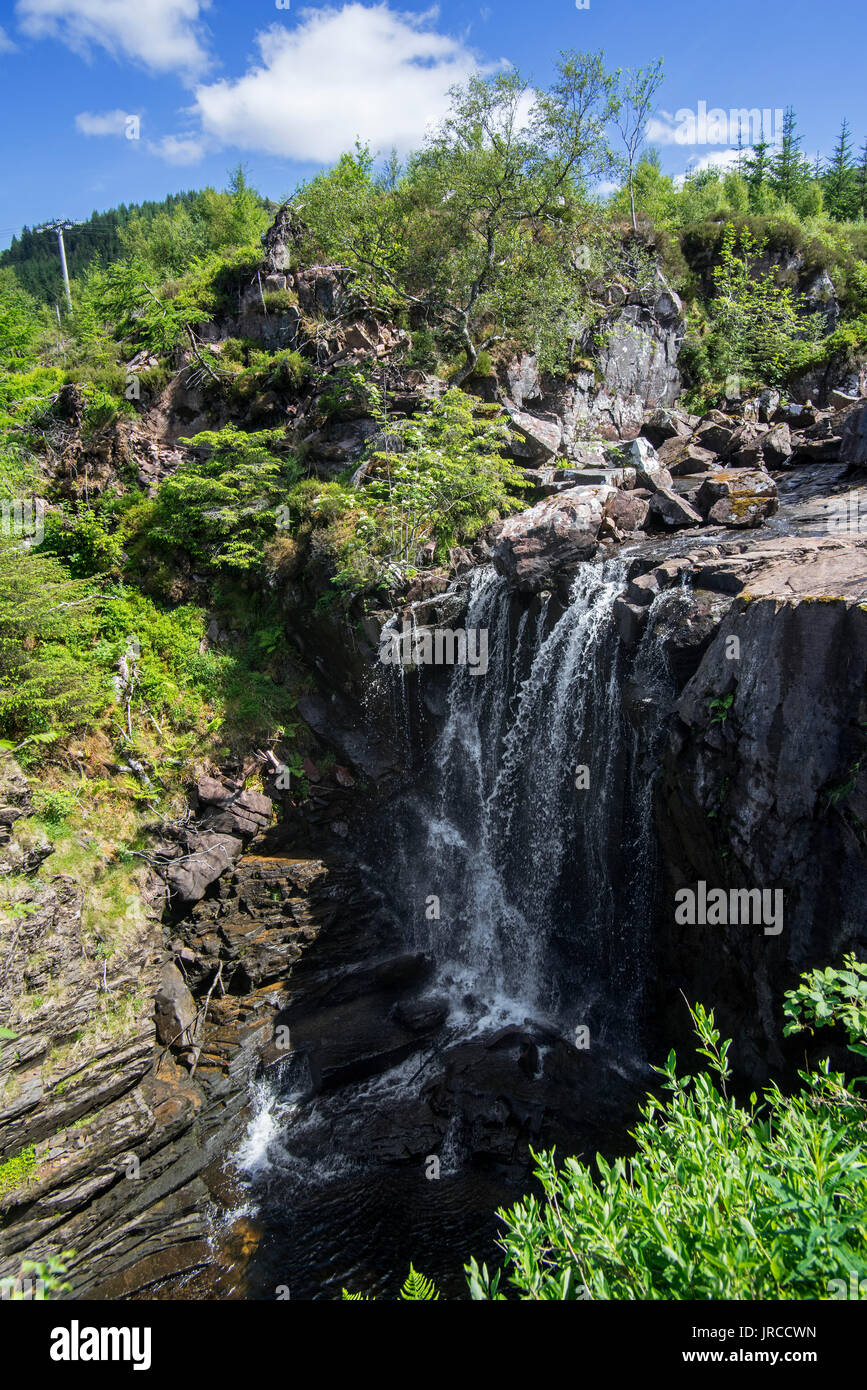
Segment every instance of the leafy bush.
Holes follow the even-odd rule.
[[[380,428],[363,457],[361,486],[310,479],[299,482],[287,496],[284,519],[306,534],[317,551],[328,551],[333,559],[333,581],[346,592],[382,587],[411,572],[422,561],[424,548],[432,543],[435,557],[445,558],[449,547],[475,537],[484,526],[522,506],[519,495],[527,485],[520,470],[502,455],[511,432],[498,407],[486,407],[455,388],[409,419],[391,419],[384,410],[378,389],[359,375],[355,387],[366,392],[369,408]]]
[[[16,742],[23,739],[55,740],[94,721],[105,702],[105,690],[86,651],[70,642],[70,633],[76,629],[88,604],[96,602],[96,596],[66,571],[54,557],[21,550],[10,544],[0,545],[0,736]]]
[[[509,1265],[492,1275],[473,1260],[467,1267],[472,1298],[502,1300],[504,1276],[519,1298],[551,1300],[604,1299],[827,1299],[833,1278],[867,1275],[867,1106],[840,1074],[830,1073],[827,1061],[811,1072],[801,1072],[802,1090],[788,1097],[774,1085],[742,1107],[729,1094],[728,1042],[721,1042],[712,1016],[699,1005],[691,1013],[707,1069],[694,1076],[678,1075],[674,1053],[658,1071],[667,1094],[663,1099],[648,1098],[635,1131],[636,1156],[608,1163],[597,1155],[596,1172],[572,1157],[558,1170],[553,1152],[534,1155],[545,1201],[531,1196],[500,1214],[507,1230],[501,1241]],[[867,968],[849,957],[844,971],[813,972],[787,999],[788,1032],[842,1021],[860,1054],[867,1039],[864,980]]]
[[[50,825],[59,825],[74,812],[78,803],[76,796],[66,788],[53,788],[39,787],[34,790],[32,798],[35,814]]]
[[[695,385],[737,374],[747,383],[783,384],[793,368],[801,362],[808,344],[819,331],[797,302],[791,287],[778,284],[774,270],[760,271],[757,266],[767,244],[756,240],[746,227],[738,233],[732,224],[726,225],[717,262],[712,269],[714,294],[708,305],[704,327],[700,317],[683,358]]]
[[[310,375],[313,369],[312,364],[295,350],[287,349],[274,353],[269,353],[258,349],[251,345],[240,344],[238,340],[233,340],[233,351],[227,355],[225,348],[221,357],[230,366],[238,362],[239,354],[246,365],[229,377],[221,377],[218,385],[237,401],[245,402],[257,393],[267,390],[293,391],[298,389]]]
[[[121,559],[120,537],[108,531],[101,516],[93,509],[83,508],[78,514],[71,516],[56,512],[47,513],[45,520],[45,537],[39,549],[43,552],[60,558],[74,578],[83,578],[117,569]]]
[[[205,455],[187,458],[172,475],[163,481],[148,526],[148,539],[162,545],[183,547],[198,562],[244,571],[261,560],[264,541],[275,529],[275,507],[288,486],[297,479],[297,468],[292,459],[275,453],[284,440],[280,431],[264,431],[248,435],[230,425],[223,430],[204,432],[185,442]]]
[[[502,454],[512,435],[507,420],[491,415],[460,390],[452,389],[410,420],[393,422],[377,411],[386,439],[394,439],[394,453],[377,442],[368,448],[368,480],[362,492],[363,509],[357,529],[360,535],[370,537],[383,557],[403,564],[414,560],[423,543],[431,537],[441,555],[460,540],[473,539],[483,527],[504,514],[520,509],[519,494],[527,487],[521,471]]]
[[[852,952],[844,957],[842,971],[831,967],[803,974],[801,985],[786,995],[784,1010],[787,1020],[783,1033],[787,1036],[840,1025],[846,1031],[850,1050],[861,1057],[867,1055],[867,965],[857,961]]]

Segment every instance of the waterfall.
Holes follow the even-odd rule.
[[[647,775],[639,776],[635,734],[623,713],[622,690],[632,665],[619,640],[611,609],[627,580],[623,561],[584,565],[574,582],[565,612],[557,597],[531,601],[516,598],[490,567],[474,574],[464,625],[488,632],[489,666],[483,677],[464,665],[451,673],[445,724],[428,754],[425,774],[392,818],[397,851],[392,870],[391,900],[415,945],[436,959],[439,986],[446,985],[456,1006],[491,1020],[521,1020],[530,1014],[572,1027],[598,997],[616,998],[619,1012],[629,1010],[637,985],[636,955],[646,923],[650,799]]]
[[[665,606],[680,600],[669,592],[653,600],[643,640],[630,649],[619,636],[614,605],[628,581],[623,559],[582,565],[567,597],[516,595],[490,566],[473,572],[463,625],[488,634],[485,673],[466,665],[375,670],[406,746],[406,785],[371,820],[359,855],[367,900],[375,889],[380,908],[332,943],[338,958],[309,959],[307,994],[301,980],[290,1030],[297,1049],[262,1082],[245,1140],[230,1161],[242,1180],[245,1207],[265,1233],[247,1277],[253,1297],[267,1297],[284,1281],[305,1297],[333,1296],[343,1282],[367,1290],[399,1288],[411,1258],[460,1297],[460,1258],[469,1248],[486,1260],[497,1258],[494,1210],[523,1190],[528,1147],[559,1142],[569,1152],[603,1149],[643,1079],[642,995],[655,890],[652,783],[674,691],[664,652]],[[342,1071],[319,1083],[323,1060]],[[436,1157],[439,1181],[427,1181],[427,1164]]]

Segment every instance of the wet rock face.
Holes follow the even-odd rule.
[[[213,881],[190,914],[174,921],[169,952],[158,919],[163,893],[141,907],[141,921],[128,943],[105,962],[89,959],[82,946],[82,891],[66,876],[16,888],[22,916],[0,924],[4,949],[0,977],[0,1017],[15,1033],[14,1048],[0,1048],[0,1159],[35,1145],[34,1166],[25,1183],[0,1195],[0,1276],[17,1272],[22,1256],[76,1250],[69,1274],[75,1296],[118,1297],[148,1286],[152,1279],[196,1268],[214,1259],[207,1243],[211,1187],[224,1181],[219,1164],[242,1119],[251,1080],[273,1041],[276,1013],[287,1001],[291,969],[327,923],[339,952],[357,929],[357,914],[365,910],[351,869],[277,855],[247,855]],[[15,796],[20,826],[30,805],[27,784],[16,769],[7,778],[7,805]],[[212,778],[199,783],[199,809],[224,804],[228,787]],[[122,1027],[109,1026],[114,1001],[131,999]],[[243,793],[246,810],[265,810],[253,793]]]
[[[867,401],[855,406],[848,414],[841,434],[840,458],[854,470],[867,467]]]
[[[865,951],[867,935],[863,906],[867,892],[867,852],[863,829],[867,798],[867,774],[863,769],[867,706],[867,613],[859,602],[844,597],[778,598],[786,579],[769,564],[763,581],[774,597],[736,599],[680,699],[658,789],[657,820],[665,872],[659,922],[660,1034],[673,1029],[685,1040],[685,1019],[677,1004],[678,990],[715,1007],[724,1036],[733,1036],[736,1064],[756,1079],[785,1059],[780,1047],[780,997],[804,968],[840,960],[845,950]],[[701,882],[724,888],[781,891],[782,929],[751,925],[677,925],[674,892]],[[849,563],[849,585],[865,594],[863,555]],[[820,567],[802,578],[802,585],[821,591]]]

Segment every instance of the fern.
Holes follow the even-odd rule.
[[[400,1291],[399,1298],[404,1301],[434,1301],[440,1299],[440,1295],[432,1280],[415,1270],[411,1262],[409,1273]],[[344,1287],[342,1291],[342,1301],[354,1301],[358,1300],[373,1301],[376,1296],[360,1293],[351,1293]]]
[[[410,1264],[410,1272],[400,1292],[400,1299],[406,1301],[416,1301],[439,1300],[440,1296],[432,1280],[415,1270],[412,1264]]]

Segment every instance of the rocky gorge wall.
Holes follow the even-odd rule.
[[[649,1057],[689,1038],[682,993],[715,1008],[742,1077],[760,1080],[792,1063],[780,1040],[780,996],[802,970],[863,948],[867,558],[858,500],[867,464],[867,404],[825,383],[826,407],[765,396],[699,418],[677,408],[683,307],[663,282],[611,307],[610,331],[598,369],[551,381],[526,353],[467,385],[508,412],[531,492],[528,507],[379,605],[357,605],[347,619],[311,614],[315,580],[306,571],[277,580],[287,633],[317,676],[298,708],[332,767],[310,762],[310,791],[301,804],[278,788],[275,769],[221,768],[196,782],[186,817],[155,834],[131,932],[110,964],[85,954],[77,883],[50,870],[51,845],[30,834],[27,778],[3,757],[1,873],[26,876],[4,948],[0,1017],[16,1038],[1,1050],[0,1159],[35,1150],[24,1180],[0,1196],[1,1274],[15,1272],[22,1255],[74,1249],[71,1296],[139,1293],[230,1261],[212,1217],[236,1199],[225,1161],[248,1125],[255,1083],[304,1108],[291,1159],[332,1152],[402,1171],[447,1148],[457,1166],[525,1175],[527,1144],[620,1142]],[[151,411],[96,447],[106,480],[127,450],[148,489],[177,464],[177,436],[217,423],[206,396],[177,377]],[[305,341],[304,314],[343,306],[341,277],[329,266],[293,272],[278,229],[266,246],[267,289],[294,287],[300,311],[268,319],[252,286],[229,330],[281,347]],[[498,635],[485,678],[421,665],[387,681],[376,658],[383,629],[408,621],[414,634],[486,624]],[[778,936],[754,924],[678,925],[675,894],[696,885],[782,891],[785,917]],[[364,320],[323,333],[322,364],[381,361],[398,409],[414,410],[433,384],[388,362],[395,332]],[[373,422],[344,413],[305,437],[318,476],[331,477],[357,459]],[[418,928],[419,902],[465,895],[448,929]],[[303,435],[310,397],[259,401],[263,420],[291,415]],[[415,816],[460,853],[438,860],[408,830]],[[575,1029],[590,1008],[599,1051],[576,1048]],[[288,1190],[274,1177],[263,1221],[276,1223]],[[493,1023],[482,1007],[505,994],[523,1007]],[[241,1222],[230,1237],[254,1248],[268,1239]],[[589,767],[594,798],[581,805],[576,766]],[[352,1121],[361,1094],[371,1097],[363,1124]],[[520,992],[531,963],[538,990]]]

